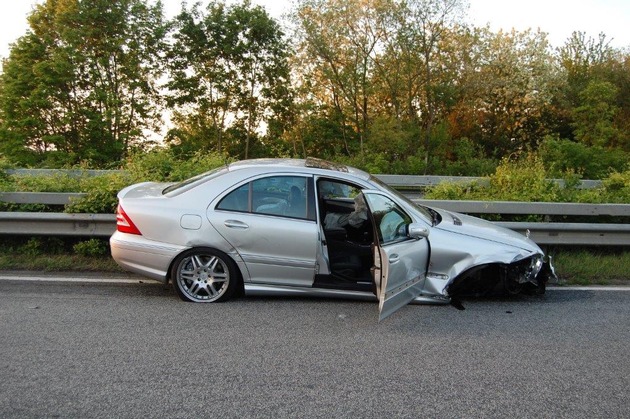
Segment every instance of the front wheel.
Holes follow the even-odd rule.
[[[182,300],[193,302],[218,302],[228,300],[233,294],[237,287],[238,277],[234,263],[231,258],[222,252],[208,248],[199,248],[189,250],[178,257],[172,267],[171,276],[175,290]]]

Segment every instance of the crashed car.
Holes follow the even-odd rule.
[[[436,208],[418,205],[369,174],[357,169],[316,159],[258,159],[232,163],[179,183],[141,183],[127,187],[118,193],[117,230],[110,239],[113,259],[125,269],[162,282],[172,281],[175,291],[183,300],[193,302],[219,302],[240,294],[293,294],[377,299],[381,320],[410,302],[457,303],[462,296],[502,292],[510,294],[525,292],[542,293],[553,269],[538,246],[525,236],[477,218]]]

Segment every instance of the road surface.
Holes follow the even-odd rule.
[[[284,417],[326,418],[341,417],[442,417],[564,417],[613,418],[630,417],[630,294],[627,290],[551,290],[543,297],[467,300],[463,312],[448,306],[408,306],[379,324],[376,303],[341,300],[283,298],[244,298],[220,304],[196,304],[180,302],[169,286],[131,278],[122,282],[114,278],[67,278],[67,282],[12,280],[0,274],[0,418],[60,417],[64,418],[115,417],[219,417],[223,418]]]

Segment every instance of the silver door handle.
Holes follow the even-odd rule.
[[[229,228],[242,229],[248,229],[249,227],[246,223],[236,220],[226,220],[224,223],[225,226]]]
[[[388,259],[390,263],[394,263],[399,261],[399,255],[397,254],[393,254],[391,255],[390,255],[389,259]]]

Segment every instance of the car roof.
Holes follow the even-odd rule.
[[[327,171],[334,173],[347,173],[359,178],[367,179],[371,176],[364,171],[348,166],[320,159],[310,157],[306,159],[293,159],[271,158],[244,160],[232,163],[228,165],[228,170],[232,171],[236,170],[257,168],[260,169],[272,169],[276,170],[289,169],[301,169],[308,168],[321,174]]]

